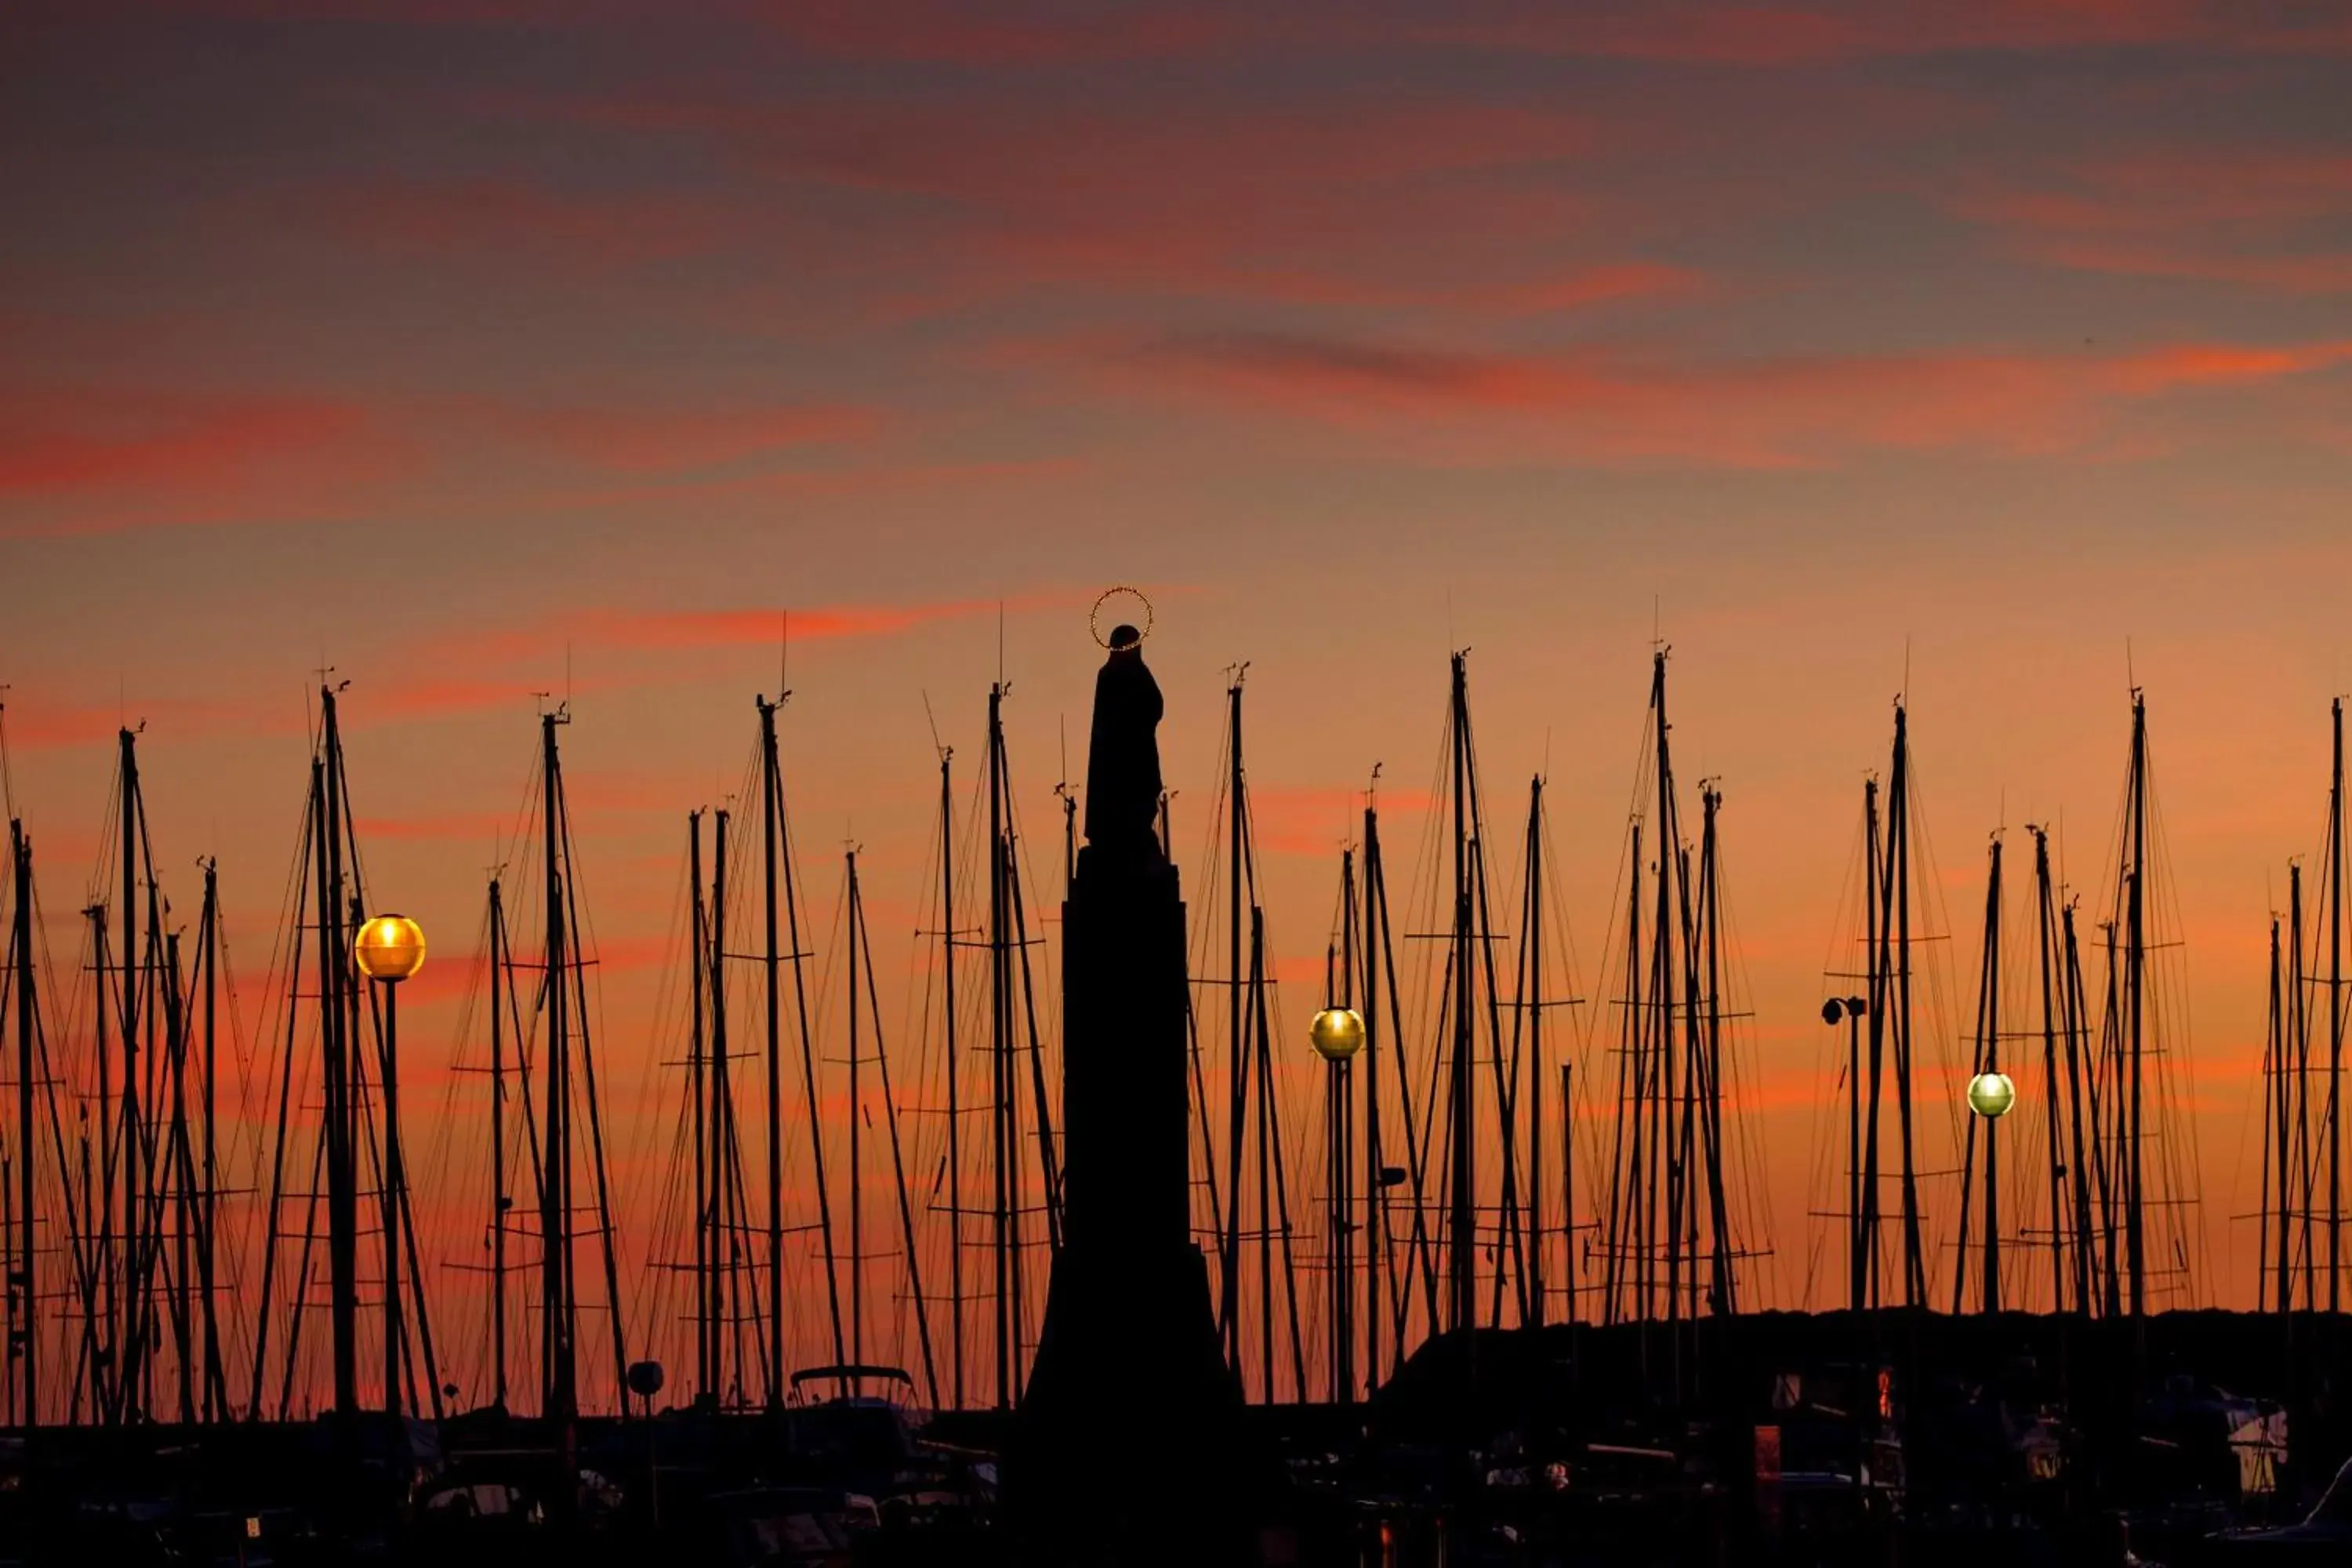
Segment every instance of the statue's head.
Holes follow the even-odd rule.
[[[1132,653],[1139,650],[1143,637],[1133,625],[1122,623],[1113,628],[1108,640],[1108,646],[1113,653]]]

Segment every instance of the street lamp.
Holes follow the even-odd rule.
[[[1352,1008],[1334,1006],[1326,1008],[1316,1016],[1310,1027],[1310,1037],[1315,1049],[1328,1062],[1343,1065],[1360,1050],[1366,1035],[1362,1016]]]
[[[411,919],[393,912],[371,918],[361,926],[354,938],[354,957],[363,973],[372,979],[391,984],[412,977],[421,969],[427,950],[422,928]]]
[[[1975,1076],[1967,1086],[1966,1097],[1969,1108],[1976,1115],[1989,1119],[2001,1118],[2011,1110],[2017,1098],[2013,1080],[2007,1075],[1994,1070]]]
[[[404,1165],[399,1131],[397,1085],[396,997],[399,984],[420,972],[427,948],[418,922],[401,915],[385,912],[362,922],[353,937],[353,960],[362,973],[380,986],[383,1040],[382,1083],[383,1104],[383,1130],[382,1225],[384,1253],[384,1408],[389,1415],[400,1415],[404,1341],[401,1308],[400,1248],[404,1204]]]
[[[1309,1040],[1318,1055],[1327,1063],[1327,1186],[1329,1202],[1330,1312],[1330,1395],[1335,1404],[1352,1403],[1354,1383],[1351,1314],[1352,1264],[1349,1217],[1352,1202],[1352,1107],[1349,1091],[1349,1064],[1365,1045],[1366,1030],[1363,1017],[1354,1008],[1334,1005],[1318,1013],[1310,1024]]]

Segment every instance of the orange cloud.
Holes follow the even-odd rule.
[[[54,706],[38,697],[20,690],[0,700],[0,729],[10,747],[35,750],[111,743],[123,726],[140,731],[152,723],[157,732],[182,736],[216,729],[226,724],[250,725],[253,713],[241,706],[218,702],[178,700]]]
[[[1533,315],[1576,310],[1618,300],[1689,296],[1705,287],[1703,275],[1689,268],[1641,260],[1572,268],[1527,283],[1500,286],[1477,293],[1473,302],[1503,315]]]
[[[762,470],[788,455],[825,453],[872,442],[889,424],[879,409],[831,404],[548,404],[477,395],[369,402],[352,397],[207,391],[26,387],[0,390],[0,535],[107,530],[167,524],[278,522],[350,517],[410,491],[417,479],[450,470],[467,454],[507,459],[534,452],[646,487],[583,497],[551,490],[545,471],[512,479],[501,501],[511,510],[674,495],[677,482],[842,486],[920,481],[934,466],[919,463],[848,469]],[[414,507],[437,504],[411,495]]]
[[[380,817],[353,819],[353,830],[362,839],[430,840],[454,839],[495,840],[513,826],[509,820],[489,814],[471,813],[415,817]]]
[[[882,277],[885,311],[899,320],[1018,290],[1074,285],[1337,305],[1476,299],[1461,279],[1429,268],[1384,266],[1381,240],[1431,232],[1547,238],[1571,204],[1549,180],[1513,184],[1507,171],[1539,171],[1591,151],[1605,132],[1584,111],[1489,102],[1275,103],[1173,114],[1147,103],[866,98],[815,105],[647,93],[501,102],[506,114],[627,134],[705,143],[746,175],[914,200],[888,222],[906,225],[909,257],[950,252],[954,266]],[[1496,288],[1539,289],[1559,267],[1515,252]],[[1602,282],[1608,297],[1623,297],[1643,280],[1622,275]]]
[[[1598,462],[1678,462],[1769,469],[1832,465],[1874,450],[2042,454],[2095,447],[2122,406],[2205,387],[2242,389],[2317,373],[2352,358],[2352,340],[2282,347],[2189,343],[2118,354],[1970,353],[1694,361],[1588,347],[1550,354],[1411,347],[1285,333],[1228,332],[1173,336],[1106,356],[1113,374],[1133,386],[1165,387],[1344,427],[1440,437],[1462,448]]]
[[[525,680],[502,681],[464,677],[425,677],[395,680],[355,707],[350,720],[362,723],[381,720],[436,718],[506,707],[531,700],[534,696]]]
[[[770,645],[785,638],[799,641],[887,635],[933,622],[992,613],[998,606],[995,601],[965,600],[918,605],[817,606],[802,610],[743,610],[646,615],[597,612],[585,618],[584,627],[594,639],[630,648],[688,648]]]
[[[343,509],[359,491],[394,473],[402,447],[364,405],[341,397],[18,387],[0,392],[0,533],[166,523],[281,519]]]
[[[1087,602],[1075,595],[1034,594],[1003,602],[978,599],[914,603],[670,612],[589,608],[549,616],[506,631],[465,630],[421,641],[403,651],[400,674],[383,686],[372,686],[345,710],[345,723],[355,726],[457,716],[500,709],[523,709],[547,701],[545,677],[540,667],[550,654],[572,646],[649,654],[690,655],[715,649],[774,647],[788,634],[792,645],[898,635],[950,620]],[[625,677],[608,676],[572,684],[571,695],[674,679],[678,667],[637,660]],[[528,672],[495,674],[499,665],[529,665]],[[646,805],[641,790],[625,802],[632,807]],[[433,837],[440,827],[427,824],[417,832]],[[590,798],[575,791],[575,804]]]
[[[2133,153],[2080,163],[2031,184],[1979,180],[1948,203],[1960,216],[1992,228],[2007,249],[2028,259],[2078,270],[2214,281],[2295,294],[2352,290],[2352,256],[2335,231],[2352,192],[2352,157],[2284,146],[2218,151],[2178,149]]]
[[[1364,790],[1270,785],[1253,783],[1249,789],[1250,819],[1258,847],[1267,853],[1328,858],[1336,879],[1339,850],[1360,838],[1365,796]],[[1388,821],[1427,811],[1433,802],[1426,791],[1383,786],[1377,795],[1378,805]]]

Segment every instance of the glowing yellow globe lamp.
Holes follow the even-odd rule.
[[[1332,1007],[1319,1012],[1315,1017],[1310,1027],[1310,1038],[1316,1051],[1326,1060],[1337,1064],[1349,1060],[1361,1048],[1365,1037],[1365,1026],[1361,1016],[1352,1008]]]
[[[393,984],[413,977],[421,968],[426,953],[425,939],[418,923],[402,915],[387,913],[369,919],[360,928],[353,940],[353,954],[360,970],[369,978]]]
[[[2013,1082],[2006,1074],[1989,1072],[1975,1076],[1966,1089],[1968,1104],[1975,1114],[1990,1119],[1997,1119],[2008,1113],[2016,1102],[2016,1089]]]

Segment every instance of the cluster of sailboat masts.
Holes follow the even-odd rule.
[[[2165,910],[2152,815],[2145,700],[2134,691],[2127,773],[2109,908],[2089,938],[2105,955],[2104,984],[2095,1003],[2086,983],[2079,905],[2054,868],[2049,829],[2029,824],[2033,854],[2030,934],[2021,944],[2007,929],[2003,835],[1990,837],[1966,1098],[1916,1096],[1925,944],[1946,940],[1923,916],[1922,838],[1906,712],[1898,703],[1887,775],[1865,781],[1857,942],[1865,963],[1832,977],[1860,984],[1861,994],[1832,996],[1822,1017],[1843,1031],[1842,1211],[1846,1306],[1943,1306],[1926,1211],[1925,1142],[1952,1135],[1958,1176],[1948,1299],[1950,1311],[2029,1308],[2138,1317],[2154,1302],[2185,1302],[2199,1246],[2189,1213],[2198,1188],[2171,1063],[2183,1046],[2156,964],[2179,943],[2156,927]],[[2029,1000],[2021,1018],[2005,1012],[2021,954]],[[2029,1080],[2021,1129],[2002,1120],[2021,1100],[2011,1068]],[[2003,1161],[2019,1162],[2004,1208]],[[2021,1280],[2019,1252],[2045,1279]]]
[[[2343,700],[2331,706],[2331,775],[2316,899],[2306,899],[2303,864],[2289,863],[2286,923],[2273,911],[2269,926],[2269,1006],[2263,1060],[2263,1151],[2259,1301],[2276,1312],[2342,1310],[2344,1198],[2341,1113],[2346,1021],[2346,821]]]
[[[964,792],[945,745],[908,1012],[917,1038],[892,1057],[856,847],[847,847],[827,955],[795,853],[775,698],[760,697],[748,788],[727,806],[688,813],[675,985],[648,1042],[658,1087],[614,1117],[561,751],[566,710],[541,714],[529,831],[493,875],[451,1060],[457,1082],[416,1161],[403,1132],[396,982],[372,974],[353,941],[376,909],[362,869],[334,684],[321,686],[299,852],[274,934],[262,1016],[244,1016],[211,861],[193,931],[174,918],[149,839],[136,730],[123,730],[75,979],[60,984],[44,937],[31,836],[12,819],[0,1016],[15,1117],[0,1123],[10,1422],[215,1422],[373,1408],[422,1417],[484,1405],[558,1417],[622,1409],[660,1361],[673,1398],[760,1409],[794,1398],[796,1364],[855,1388],[887,1357],[934,1407],[1012,1405],[1024,1384],[1062,1226],[1056,1012],[1036,861],[1019,816],[1000,682],[988,690],[985,759]],[[1197,859],[1178,855],[1166,798],[1160,831],[1191,872],[1194,1216],[1226,1355],[1255,1399],[1360,1398],[1432,1333],[1582,1321],[1652,1324],[1643,1354],[1679,1385],[1703,1322],[1756,1304],[1770,1252],[1742,990],[1724,889],[1721,788],[1677,779],[1660,647],[1602,972],[1579,997],[1540,773],[1510,826],[1490,832],[1464,653],[1452,657],[1444,742],[1410,880],[1392,897],[1377,767],[1339,859],[1314,1044],[1276,982],[1245,759],[1244,669],[1227,683],[1223,751]],[[2000,837],[1990,847],[1969,1076],[2011,1088],[2021,1115],[1957,1113],[1931,994],[1938,931],[1903,708],[1885,773],[1864,782],[1853,966],[1832,975],[1840,1127],[1817,1173],[1850,1307],[2047,1308],[2120,1316],[2189,1299],[2196,1190],[2163,972],[2176,947],[2158,877],[2144,705],[2137,693],[2111,905],[2086,928],[2036,826],[2030,933],[2010,934]],[[2336,1305],[2343,861],[2339,706],[2336,773],[2315,920],[2294,867],[2285,928],[2273,921],[2273,1026],[2264,1079],[2263,1303]],[[1077,798],[1056,785],[1064,884],[1076,861]]]

